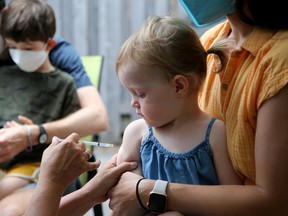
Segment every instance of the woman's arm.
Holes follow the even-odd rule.
[[[108,198],[108,192],[118,181],[123,172],[134,170],[137,166],[137,162],[124,162],[116,166],[116,155],[114,155],[96,175],[87,183],[80,189],[63,197],[60,204],[59,215],[64,216],[76,216],[85,214],[87,211],[97,204],[106,201]]]
[[[231,185],[207,186],[185,185],[170,183],[167,188],[168,206],[167,210],[180,212],[185,215],[230,215],[239,216],[260,215],[264,216],[277,215],[286,215],[288,211],[288,207],[287,203],[288,199],[288,171],[287,167],[288,161],[288,121],[288,114],[287,110],[288,106],[288,85],[276,95],[265,102],[258,111],[255,145],[256,173],[256,185]],[[119,182],[111,192],[111,198],[110,205],[115,215],[132,215],[141,209],[135,194],[135,187],[137,180],[141,177],[132,173],[124,173]],[[139,186],[139,190],[142,203],[147,203],[149,194],[156,182],[152,180],[143,180]]]
[[[96,169],[100,166],[100,161],[92,162],[87,161],[88,158],[85,152],[85,145],[79,141],[79,136],[74,133],[59,143],[58,139],[54,138],[52,143],[44,152],[41,164],[41,168],[40,177],[30,203],[24,215],[35,216],[46,216],[65,215],[69,216],[76,215],[83,215],[96,204],[106,200],[109,189],[116,184],[121,174],[126,171],[131,171],[137,167],[137,163],[133,162],[125,162],[116,167],[116,155],[112,157],[98,173],[82,188],[61,198],[65,189],[69,183],[82,173],[91,170]]]
[[[240,179],[240,178],[236,173],[233,168],[232,165],[228,152],[227,146],[226,129],[224,122],[220,120],[216,120],[213,125],[210,136],[210,144],[213,152],[213,156],[215,167],[219,181],[220,185],[231,184],[243,184]]]
[[[85,152],[86,147],[82,142],[78,143],[80,136],[74,133],[69,136],[64,140],[60,142],[58,138],[53,138],[53,141],[49,147],[44,151],[41,163],[39,180],[33,194],[32,199],[24,215],[48,215],[55,216],[57,214],[59,203],[64,191],[68,184],[76,178],[82,173],[89,170],[97,169],[100,165],[100,161],[94,162],[87,162],[88,158]]]

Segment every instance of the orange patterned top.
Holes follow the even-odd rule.
[[[288,31],[268,31],[255,27],[239,50],[233,51],[230,55],[225,71],[218,74],[212,73],[213,68],[217,67],[217,61],[212,56],[208,56],[208,74],[199,98],[200,107],[205,111],[214,116],[225,121],[227,129],[227,142],[229,154],[234,168],[239,175],[243,178],[245,184],[255,184],[255,156],[254,152],[255,144],[255,133],[257,121],[257,113],[261,105],[266,100],[278,93],[288,82]],[[207,50],[214,41],[220,37],[227,36],[231,30],[228,20],[208,30],[200,39]]]

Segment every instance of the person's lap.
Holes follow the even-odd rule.
[[[28,206],[30,200],[31,200],[34,189],[29,187],[25,187],[16,191],[10,195],[6,197],[0,201],[0,209],[1,215],[6,216],[16,216],[23,215],[27,206]]]
[[[30,183],[28,182],[30,181],[21,178],[15,177],[11,177],[10,176],[3,178],[0,182],[0,200],[1,200],[13,193],[13,192],[18,190],[19,189],[23,188]]]
[[[27,186],[34,188],[36,183],[38,180],[39,173],[40,167],[40,162],[32,162],[28,163],[19,163],[14,165],[5,171],[4,175],[0,182],[0,200],[2,200],[6,197],[14,193],[14,192]]]
[[[7,196],[0,201],[0,210],[1,216],[18,216],[23,215],[32,197],[34,190],[36,186],[36,183],[30,182],[32,183],[28,184],[22,188],[21,188]],[[77,179],[71,183],[67,188],[64,193],[63,196],[74,191],[78,189],[77,186]]]
[[[39,174],[40,162],[36,163],[30,163],[18,164],[14,166],[6,172],[5,177],[1,180],[0,185],[0,190],[3,189],[2,191],[3,199],[0,195],[0,215],[7,216],[14,216],[23,215],[32,197],[34,190],[36,186]],[[66,189],[63,195],[65,195],[79,189],[78,183],[76,178],[76,180],[72,182]]]

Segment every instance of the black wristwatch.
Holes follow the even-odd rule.
[[[48,140],[48,138],[45,128],[44,129],[43,125],[38,125],[40,132],[38,139],[38,143],[41,144],[46,144]]]
[[[148,204],[148,208],[150,212],[155,213],[162,213],[166,212],[167,197],[166,192],[166,188],[168,184],[168,182],[167,181],[157,180],[152,191],[150,192]]]

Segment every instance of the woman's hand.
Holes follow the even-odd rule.
[[[89,182],[84,185],[83,189],[89,191],[93,191],[93,193],[91,193],[91,199],[89,200],[94,200],[95,204],[106,201],[108,198],[108,193],[112,187],[116,185],[120,178],[123,173],[127,171],[131,171],[138,167],[136,162],[123,162],[119,164],[116,167],[116,162],[117,154],[116,154],[98,171],[97,175],[92,178]]]
[[[70,182],[71,182],[81,174],[86,171],[92,170],[98,168],[101,161],[91,162],[86,161],[90,158],[90,152],[87,152],[85,144],[79,141],[80,138],[78,134],[74,133],[63,140],[53,136],[52,142],[46,150],[44,151],[41,162],[39,180],[36,187],[30,204],[26,210],[25,215],[57,215],[60,201],[64,191]],[[75,202],[80,205],[75,208],[82,212],[81,203]],[[69,208],[70,212],[66,215],[72,215],[74,209]],[[75,206],[73,201],[71,207]],[[76,193],[76,191],[70,194]],[[67,195],[63,197],[69,196]]]
[[[106,201],[108,198],[108,192],[118,181],[123,172],[131,171],[138,167],[136,162],[124,162],[116,166],[116,154],[102,167],[101,167],[97,174],[88,182],[80,189],[72,193],[67,195],[62,198],[58,215],[68,216],[75,215],[83,215],[90,209],[97,204]]]
[[[84,172],[96,169],[98,168],[101,162],[100,161],[92,162],[87,161],[90,157],[91,153],[90,150],[86,150],[86,145],[78,140],[80,139],[79,134],[73,133],[64,140],[54,137],[49,147],[44,151],[41,163],[40,171],[40,175],[41,181],[48,180],[49,182],[53,182],[63,186],[64,190],[68,185],[71,182],[81,174]]]
[[[113,215],[145,215],[145,211],[140,205],[137,199],[136,194],[136,186],[137,182],[142,176],[135,174],[131,172],[125,172],[121,177],[117,185],[109,192],[109,196],[110,200],[109,206],[113,211]],[[141,180],[141,184],[145,183]]]

